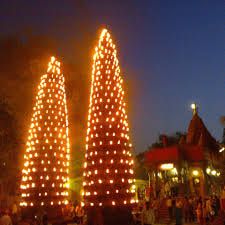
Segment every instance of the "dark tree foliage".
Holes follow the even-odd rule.
[[[135,167],[134,169],[135,173],[135,177],[136,179],[140,179],[147,180],[148,178],[148,172],[145,166],[144,155],[145,157],[145,152],[144,152],[137,154],[135,157],[135,165],[134,163]]]
[[[19,175],[18,162],[19,164],[18,157],[19,152],[18,150],[18,146],[17,148],[19,142],[18,133],[18,125],[15,117],[12,111],[11,110],[6,98],[1,97],[0,102],[0,169],[1,173],[0,174],[0,181],[3,193],[7,194],[5,195],[10,195],[14,194],[16,190],[18,185]]]
[[[153,143],[149,146],[148,150],[154,148],[160,148],[164,146],[163,140],[164,136],[167,140],[167,146],[171,146],[174,145],[179,144],[180,139],[181,141],[181,137],[187,138],[186,137],[186,133],[178,131],[171,135],[167,135],[169,136],[162,134],[160,134],[157,141]]]
[[[37,92],[37,87],[41,77],[47,69],[46,64],[52,55],[56,56],[62,63],[62,69],[65,76],[66,86],[67,101],[69,116],[69,132],[71,148],[71,177],[81,176],[82,172],[81,169],[84,153],[86,125],[88,102],[88,82],[87,77],[89,70],[86,63],[82,62],[84,57],[80,57],[80,53],[73,49],[73,54],[70,61],[59,53],[60,45],[60,41],[52,37],[41,35],[35,35],[30,32],[8,36],[0,36],[0,96],[7,96],[7,101],[1,107],[5,104],[10,108],[10,115],[3,110],[0,125],[1,135],[6,134],[8,135],[3,142],[8,151],[15,153],[13,154],[18,161],[17,168],[17,176],[20,176],[20,169],[23,162],[22,157],[25,150],[25,143],[27,139],[29,125],[32,113],[32,108],[35,102],[35,96]],[[7,123],[17,126],[18,128],[8,132],[9,127]],[[11,158],[5,163],[15,166],[14,162]],[[1,176],[6,176],[6,174],[0,173],[0,183],[1,181]],[[19,138],[14,142],[14,136]],[[11,123],[13,117],[16,122]],[[4,158],[4,153],[0,155]],[[80,58],[80,62],[76,60]],[[82,47],[85,44],[81,43]],[[85,35],[88,37],[91,35]]]

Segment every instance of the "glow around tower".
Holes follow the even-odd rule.
[[[126,103],[124,97],[123,79],[120,72],[119,62],[117,58],[117,54],[116,47],[108,31],[103,29],[100,36],[99,41],[94,53],[93,61],[92,78],[87,130],[86,143],[86,151],[83,176],[84,176],[83,186],[84,204],[89,207],[94,206],[116,206],[134,203],[133,195],[133,190],[130,189],[133,182],[133,160],[131,152],[132,147],[129,135],[129,128],[126,110]]]
[[[64,204],[68,204],[68,190],[69,172],[70,150],[68,131],[68,115],[66,101],[65,82],[64,77],[60,70],[60,62],[53,57],[51,57],[46,74],[42,76],[38,88],[38,92],[36,96],[36,102],[33,108],[33,113],[29,130],[24,157],[24,163],[22,171],[21,192],[22,201],[21,201],[20,205],[25,207],[52,206]]]

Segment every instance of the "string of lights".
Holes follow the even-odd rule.
[[[120,73],[119,60],[118,62],[116,48],[108,31],[105,28],[101,33],[98,45],[95,49],[93,60],[92,78],[87,129],[86,144],[86,151],[83,176],[83,189],[84,205],[88,207],[95,206],[117,206],[135,203],[134,196],[134,190],[131,189],[134,179],[133,178],[133,160],[131,152],[132,146],[129,136],[129,129],[126,111],[126,104],[124,98],[123,79]]]
[[[47,74],[43,75],[39,84],[36,99],[36,103],[33,109],[33,113],[29,130],[28,139],[26,145],[26,150],[24,156],[24,163],[22,171],[21,192],[22,199],[20,205],[24,207],[51,206],[67,204],[68,202],[69,167],[70,155],[70,148],[68,130],[68,115],[66,102],[65,83],[64,77],[60,70],[60,62],[55,59],[55,57],[52,57],[48,65]]]

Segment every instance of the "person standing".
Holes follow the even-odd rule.
[[[16,200],[12,206],[12,219],[13,225],[16,225],[18,222],[18,208],[16,202]]]
[[[215,202],[215,216],[218,216],[221,206],[220,205],[220,201],[218,197],[216,195],[214,200]]]
[[[221,210],[225,212],[225,184],[222,191],[221,190],[220,202]]]
[[[169,196],[166,202],[166,204],[168,211],[170,221],[171,221],[173,217],[173,213],[172,200],[171,196]]]
[[[204,199],[202,207],[202,224],[205,225],[207,222],[207,215],[206,204],[206,200]]]
[[[148,202],[146,202],[146,206],[143,211],[142,216],[142,225],[154,225],[155,221],[154,211],[153,208],[150,207],[150,203]]]
[[[189,222],[194,222],[194,202],[192,198],[193,197],[189,197],[189,201],[188,199],[189,203]]]
[[[48,218],[47,213],[44,213],[43,217],[42,218],[42,224],[44,225],[48,225]]]
[[[190,209],[190,205],[189,201],[187,197],[185,197],[184,202],[184,216],[185,222],[190,222],[190,220],[188,219],[190,219],[189,215]]]
[[[202,209],[202,201],[199,200],[198,204],[197,205],[196,213],[197,217],[197,222],[200,224],[202,224],[202,218],[203,214]]]
[[[12,225],[12,221],[9,215],[9,211],[8,210],[4,210],[6,211],[4,212],[2,217],[0,219],[0,225]]]
[[[154,199],[152,204],[153,212],[154,210],[155,221],[158,221],[159,219],[159,211],[158,213],[159,206],[160,202],[159,204],[159,199],[155,198]]]
[[[181,199],[177,199],[176,202],[175,216],[176,220],[176,225],[182,225],[182,209],[183,205]]]
[[[170,192],[170,187],[169,182],[170,181],[166,182],[164,189],[165,189],[165,194],[167,198],[168,195],[169,197],[171,193]]]
[[[77,223],[79,224],[83,224],[83,219],[84,213],[83,206],[82,208],[81,203],[77,205],[75,209],[75,211],[77,219]]]

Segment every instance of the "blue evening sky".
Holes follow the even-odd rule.
[[[100,27],[105,25],[111,32],[118,47],[120,64],[129,89],[129,116],[134,144],[137,152],[143,151],[157,138],[159,133],[165,133],[170,134],[176,131],[185,131],[191,118],[191,111],[189,106],[192,101],[196,101],[200,108],[200,115],[211,133],[219,140],[222,135],[222,127],[219,121],[220,116],[225,114],[224,59],[224,42],[225,38],[224,21],[224,0],[218,0],[116,0],[63,0],[39,0],[35,1],[21,0],[0,0],[0,18],[1,34],[18,32],[30,26],[36,32],[54,35],[59,41],[59,52],[65,58],[72,61],[75,49],[69,47],[72,40],[78,41],[90,32],[93,38],[93,43],[87,43],[88,48],[92,47]],[[89,62],[90,54],[84,55],[80,51],[81,57]]]

